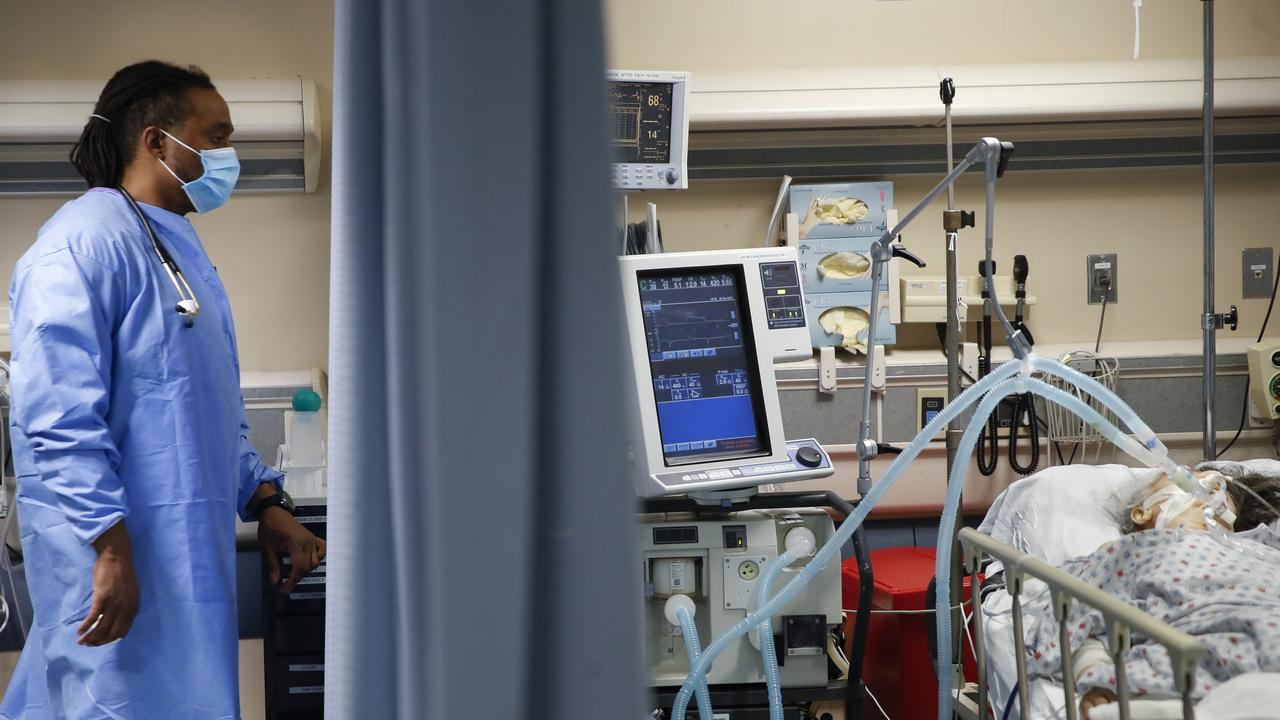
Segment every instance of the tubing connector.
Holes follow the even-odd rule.
[[[1029,390],[1027,384],[1028,377],[1020,373],[1011,378],[1012,383],[1011,394],[1016,395],[1026,394]]]
[[[797,558],[812,556],[816,550],[816,537],[812,530],[806,527],[797,527],[788,531],[784,537],[784,546],[787,551],[794,551]]]
[[[1225,481],[1219,479],[1213,488],[1209,488],[1197,478],[1187,466],[1177,466],[1173,473],[1169,473],[1169,478],[1172,483],[1198,500],[1205,506],[1206,519],[1211,526],[1215,517],[1220,518],[1227,527],[1233,527],[1236,518],[1227,501]]]
[[[1032,347],[1023,330],[1017,329],[1012,335],[1008,337],[1007,342],[1015,358],[1022,360],[1028,359],[1032,352]]]
[[[1029,352],[1026,356],[1019,359],[1020,365],[1020,377],[1024,379],[1029,379],[1033,377],[1034,370],[1032,366],[1032,360],[1034,356],[1034,352]]]
[[[1163,457],[1168,457],[1169,453],[1167,446],[1160,440],[1150,428],[1146,428],[1145,432],[1150,436],[1152,445],[1152,451]]]
[[[1166,470],[1170,481],[1175,485],[1191,495],[1203,497],[1206,492],[1188,466],[1182,465],[1178,465],[1171,471]]]
[[[1205,478],[1199,481],[1202,487],[1209,495],[1210,499],[1205,502],[1207,512],[1211,512],[1223,521],[1224,526],[1232,528],[1236,519],[1236,515],[1228,502],[1227,489],[1227,477],[1215,471],[1207,474]]]
[[[664,607],[664,616],[669,623],[678,628],[683,627],[679,616],[679,610],[683,609],[687,612],[689,617],[692,618],[696,615],[696,606],[693,600],[687,594],[675,594],[668,599]]]

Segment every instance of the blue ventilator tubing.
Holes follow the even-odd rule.
[[[763,657],[765,678],[769,701],[770,720],[784,720],[781,698],[780,674],[774,642],[771,619],[766,617],[758,627],[760,651]],[[756,608],[764,606],[768,600],[772,585],[783,570],[801,556],[802,552],[798,549],[790,549],[781,554],[768,568],[757,588]],[[807,549],[802,554],[809,554]]]
[[[734,641],[778,612],[833,558],[907,466],[942,428],[976,402],[980,407],[968,424],[958,453],[949,479],[947,505],[941,520],[937,556],[938,578],[949,578],[955,516],[961,490],[980,427],[1010,388],[1019,394],[1032,389],[1096,426],[1125,452],[1146,465],[1163,470],[1174,484],[1209,504],[1209,494],[1185,466],[1177,465],[1169,458],[1167,448],[1123,401],[1095,380],[1058,362],[1031,353],[1029,342],[1012,328],[996,298],[992,274],[984,273],[984,284],[992,296],[995,313],[1009,334],[1014,354],[1020,358],[1002,365],[955,398],[907,446],[805,568],[777,594],[712,641],[692,666],[672,706],[672,718],[683,719],[693,689],[704,684],[709,665]],[[987,186],[985,248],[988,264],[992,259],[994,218],[994,185],[999,172],[994,164],[999,152],[995,138],[986,138],[969,154],[985,151],[985,160],[968,157],[951,174],[979,161],[985,161]],[[1127,436],[1081,400],[1066,392],[1030,377],[1034,369],[1064,379],[1093,396],[1138,437]],[[937,612],[938,650],[951,645],[951,612]],[[949,676],[939,683],[939,720],[948,720],[952,714]],[[949,608],[950,582],[939,581],[937,609]],[[885,242],[916,216],[923,204],[911,212],[882,238]],[[950,174],[925,200],[931,200],[953,178]],[[761,591],[761,600],[768,597],[767,584]],[[1020,372],[1017,382],[1005,381]]]
[[[1158,451],[1160,456],[1167,456],[1167,449],[1154,433],[1122,399],[1095,379],[1064,364],[1044,356],[1032,354],[1027,361],[1031,369],[1047,374],[1056,375],[1078,387],[1086,388],[1089,393],[1110,410],[1115,413],[1121,424],[1131,430],[1148,450]]]
[[[679,607],[676,611],[677,617],[680,623],[687,654],[691,667],[701,653],[696,625],[693,618],[684,607]],[[698,685],[696,693],[696,700],[701,720],[714,720],[714,715],[707,685],[705,680]]]
[[[1124,402],[1094,379],[1049,359],[1032,354],[1025,359],[1005,363],[965,391],[932,420],[890,465],[879,482],[871,489],[833,536],[823,546],[804,569],[776,595],[712,641],[692,667],[673,704],[673,717],[682,717],[694,688],[703,683],[710,664],[733,642],[782,608],[830,561],[909,464],[940,429],[973,404],[980,401],[987,409],[976,412],[966,431],[967,444],[962,441],[964,463],[955,463],[948,491],[948,512],[943,513],[942,524],[954,530],[954,508],[959,502],[950,498],[952,484],[960,487],[976,442],[976,428],[1007,393],[990,392],[1021,370],[1025,376],[1006,385],[1019,392],[1032,389],[1065,407],[1097,427],[1123,450],[1145,464],[1165,470],[1171,475],[1189,475],[1183,468],[1172,463],[1163,444]],[[1124,434],[1079,398],[1030,377],[1032,369],[1060,377],[1086,389],[1138,435],[1139,441]],[[938,567],[950,567],[952,533],[939,531]],[[946,683],[939,683],[939,719],[944,720],[951,715],[951,693]],[[938,636],[947,638],[938,647],[950,645],[950,613],[939,613]],[[937,607],[949,607],[950,583],[939,583],[939,596],[945,591],[945,599],[939,599]]]
[[[1031,377],[1020,376],[1003,382],[981,401],[958,446],[956,457],[966,461],[954,463],[948,482],[947,495],[940,523],[936,556],[936,608],[951,608],[950,582],[943,579],[950,576],[956,515],[970,457],[975,449],[982,422],[1007,394],[1019,394],[1032,391],[1061,406],[1095,427],[1109,440],[1138,461],[1158,467],[1169,464],[1167,457],[1163,458],[1151,450],[1152,444],[1138,441],[1124,433],[1081,399],[1070,393]],[[1136,414],[1096,380],[1069,369],[1076,377],[1066,378],[1095,392],[1094,397],[1114,411],[1118,417],[1136,420]],[[952,613],[939,610],[937,614],[936,640],[940,658],[952,641]],[[938,702],[940,720],[951,718],[952,689],[946,675],[940,671]],[[1048,359],[1033,357],[1029,359],[1032,367],[1063,375],[1057,371],[1065,367]],[[1046,368],[1036,360],[1045,360],[1051,366]]]
[[[1021,383],[1013,379],[1006,379],[983,398],[966,428],[956,453],[940,523],[935,568],[937,600],[935,606],[938,667],[939,718],[951,718],[951,684],[948,664],[943,662],[943,657],[950,657],[952,638],[950,594],[951,563],[955,518],[955,507],[958,503],[964,479],[968,471],[969,459],[974,451],[981,429],[996,406]]]
[[[703,681],[710,664],[733,642],[783,607],[830,562],[905,468],[943,427],[1001,381],[1018,372],[1020,363],[1006,363],[961,394],[954,403],[947,405],[903,451],[890,465],[881,480],[868,493],[846,520],[803,569],[763,606],[756,609],[712,641],[701,654],[696,665],[692,666],[672,705],[672,718],[683,718],[694,688]]]
[[[1044,357],[1032,355],[1027,359],[1030,367],[1048,374],[1054,374],[1071,382],[1078,387],[1089,388],[1095,399],[1101,402],[1116,414],[1121,423],[1132,431],[1141,447],[1136,449],[1132,448],[1132,442],[1116,441],[1124,451],[1150,467],[1159,469],[1166,473],[1172,483],[1194,496],[1207,506],[1218,508],[1222,507],[1199,482],[1188,467],[1173,462],[1166,447],[1128,405],[1094,379],[1067,366]],[[1134,440],[1126,436],[1127,441]]]

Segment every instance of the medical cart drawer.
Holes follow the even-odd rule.
[[[324,614],[311,614],[294,616],[290,615],[277,616],[274,620],[273,650],[279,656],[301,653],[324,653]]]
[[[322,538],[326,538],[327,515],[325,506],[300,506],[295,509],[295,519],[307,529],[318,537]]]
[[[281,614],[323,613],[327,582],[327,566],[323,563],[317,570],[303,577],[295,587],[287,594],[273,593],[272,597],[274,613]],[[282,574],[287,574],[289,565],[282,563]]]
[[[308,654],[306,655],[279,656],[276,663],[276,677],[279,681],[276,686],[275,707],[282,711],[311,710],[323,706],[324,667],[324,655]]]

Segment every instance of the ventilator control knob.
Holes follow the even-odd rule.
[[[818,467],[822,462],[822,454],[815,448],[808,446],[803,446],[798,449],[795,460],[806,467]]]
[[[674,185],[680,180],[680,172],[675,168],[668,168],[665,174],[665,180],[670,185]]]

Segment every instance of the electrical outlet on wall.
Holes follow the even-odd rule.
[[[917,405],[916,422],[918,430],[923,430],[925,426],[935,418],[937,414],[941,413],[947,402],[948,393],[946,388],[917,387]],[[944,437],[945,430],[939,430],[934,439]]]
[[[1269,298],[1273,287],[1273,274],[1275,270],[1273,263],[1273,255],[1274,249],[1269,246],[1259,248],[1247,248],[1243,250],[1243,274],[1242,297],[1247,299],[1252,298]]]
[[[1118,275],[1117,254],[1092,254],[1087,257],[1086,270],[1086,277],[1087,299],[1088,304],[1101,304],[1105,299],[1108,304],[1113,304],[1117,302],[1118,292]]]

